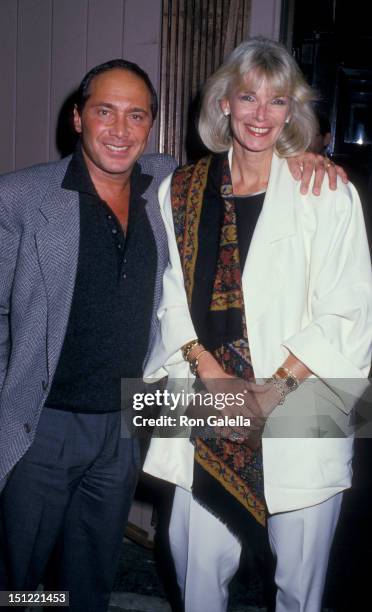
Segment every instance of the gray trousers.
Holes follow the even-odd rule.
[[[0,567],[0,587],[13,590],[35,590],[39,584],[70,592],[70,612],[103,612],[107,610],[118,561],[122,539],[139,471],[139,452],[137,440],[120,437],[120,412],[100,414],[85,414],[44,408],[32,446],[15,467],[0,497],[1,526]],[[53,572],[45,573],[52,560]],[[52,575],[52,581],[48,584],[47,575]]]

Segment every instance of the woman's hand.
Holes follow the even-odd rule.
[[[281,399],[280,395],[274,384],[271,382],[267,382],[263,384],[258,384],[249,382],[245,384],[247,389],[254,399],[254,405],[258,407],[259,414],[254,416],[257,416],[265,421],[279,403]]]
[[[233,431],[229,436],[234,442],[247,444],[252,450],[256,450],[260,446],[262,436],[266,421],[269,416],[280,402],[281,397],[276,388],[271,382],[267,382],[260,385],[253,383],[245,383],[246,395],[245,412],[245,416],[249,416],[251,425],[248,430],[245,428]]]
[[[215,358],[210,352],[206,351],[207,352],[200,353],[200,358],[198,366],[198,374],[203,383],[204,383],[208,389],[208,380],[211,387],[213,384],[213,379],[218,379],[216,380],[228,378],[229,379],[235,378],[227,374],[226,373]]]
[[[324,178],[326,171],[328,176],[330,190],[337,190],[337,176],[339,176],[344,183],[348,183],[348,178],[347,174],[343,168],[335,164],[330,160],[321,155],[309,152],[306,152],[295,157],[287,158],[288,167],[293,177],[297,180],[301,180],[301,185],[300,192],[305,195],[308,191],[311,178],[315,172],[314,182],[312,191],[315,196],[320,194]]]
[[[251,424],[249,428],[236,426],[215,427],[218,436],[231,439],[236,442],[247,443],[253,450],[259,445],[265,423],[268,417],[280,402],[281,396],[274,384],[270,382],[259,384],[249,382],[226,373],[211,353],[204,352],[200,356],[200,360],[198,368],[198,373],[208,392],[214,394],[227,394],[231,397],[244,397],[244,403],[233,401],[225,405],[223,409],[218,411],[219,416],[235,419],[239,416],[250,419]],[[214,413],[214,409],[209,406],[206,414]],[[199,406],[198,409],[199,415],[204,407]]]
[[[226,406],[220,413],[225,416],[234,417],[239,415],[251,418],[252,422],[266,419],[278,404],[281,398],[275,386],[270,382],[259,384],[248,382],[240,378],[227,374],[220,365],[211,353],[205,352],[201,355],[198,369],[198,373],[208,392],[215,394],[218,393],[229,393],[235,395],[244,394],[245,401],[243,405],[232,403],[231,406]]]

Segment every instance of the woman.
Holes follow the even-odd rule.
[[[162,328],[162,350],[155,351],[146,372],[155,371],[167,354],[165,369],[171,377],[191,377],[187,364],[211,389],[224,378],[239,377],[246,380],[247,402],[240,412],[260,417],[266,426],[262,444],[253,444],[229,432],[229,438],[182,440],[153,439],[144,470],[177,484],[170,528],[171,545],[186,612],[221,612],[227,609],[228,585],[238,566],[242,542],[255,541],[267,520],[270,544],[276,560],[277,612],[319,612],[329,553],[340,510],[342,491],[350,486],[351,438],[332,437],[327,422],[344,427],[342,415],[351,410],[341,391],[341,379],[360,379],[368,375],[371,350],[371,270],[360,202],[354,187],[341,185],[335,193],[324,187],[320,198],[302,195],[284,160],[306,149],[314,133],[315,121],[311,107],[312,93],[291,56],[280,44],[258,37],[240,45],[206,84],[199,125],[201,139],[214,154],[192,166],[181,168],[162,184],[159,194],[170,243],[171,263],[164,280],[164,298],[159,314]],[[268,380],[258,385],[256,379]]]

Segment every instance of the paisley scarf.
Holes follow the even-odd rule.
[[[187,297],[194,325],[200,340],[213,354],[227,373],[249,380],[254,378],[251,361],[245,315],[239,252],[236,214],[228,158],[226,154],[205,157],[193,165],[181,167],[174,172],[171,188],[171,199],[176,238],[181,260]],[[232,532],[243,542],[248,541],[251,547],[261,547],[262,534],[266,516],[263,487],[262,450],[261,444],[254,452],[247,444],[216,437],[207,439],[195,437],[193,496],[207,509],[225,523]]]

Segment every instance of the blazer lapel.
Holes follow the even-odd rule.
[[[154,304],[149,341],[149,348],[145,360],[145,364],[149,353],[150,355],[152,345],[154,341],[158,327],[157,310],[162,292],[162,284],[164,271],[168,262],[168,244],[166,232],[162,219],[159,206],[157,190],[154,184],[154,179],[142,196],[146,203],[145,210],[154,235],[157,253],[157,271],[154,290]]]
[[[79,193],[62,189],[59,181],[48,190],[39,210],[39,221],[35,236],[36,246],[47,297],[48,310],[47,314],[48,328],[47,344],[49,375],[53,375],[63,342],[68,320],[75,282],[79,248],[80,223],[79,212]]]
[[[293,206],[294,190],[293,181],[290,177],[286,161],[278,158],[274,153],[269,182],[262,212],[255,228],[243,273],[242,281],[245,299],[245,306],[248,329],[254,325],[268,309],[272,308],[274,300],[281,290],[283,284],[284,276],[288,271],[283,263],[283,252],[288,246],[284,242],[296,232]]]

